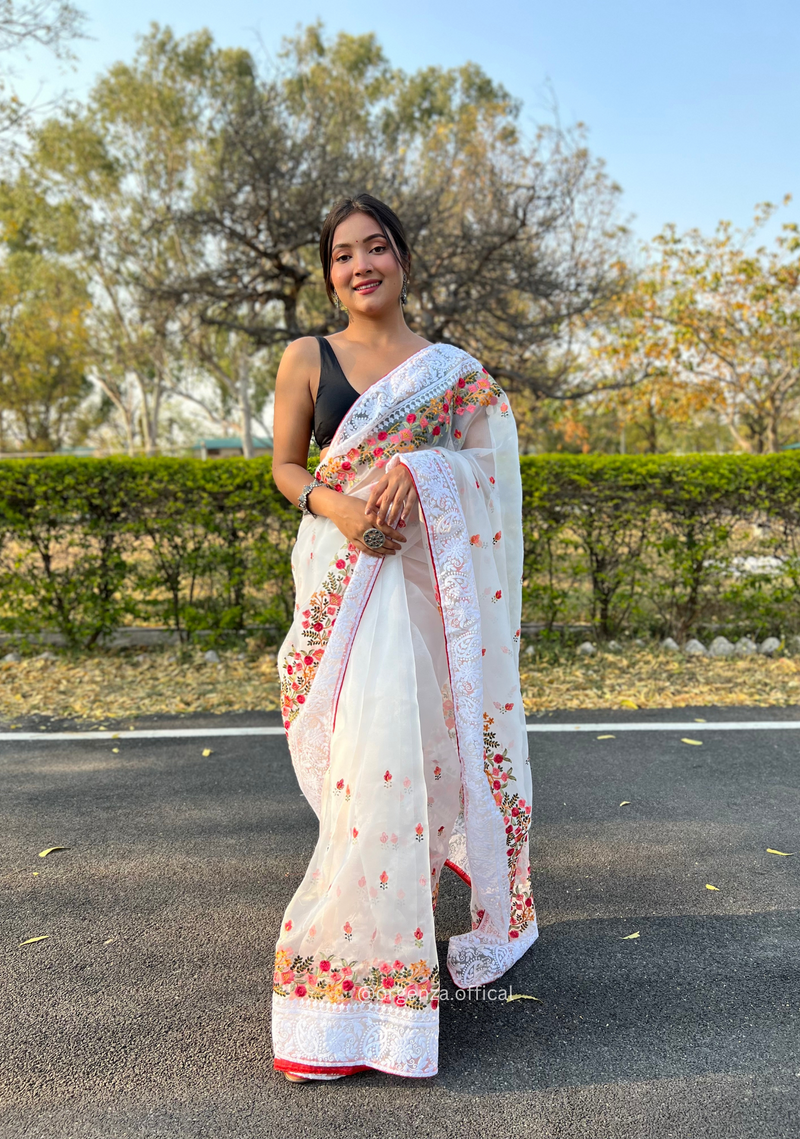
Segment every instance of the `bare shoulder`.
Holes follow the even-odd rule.
[[[318,369],[319,361],[319,346],[315,337],[311,336],[303,336],[289,342],[283,353],[280,366],[281,370],[306,371],[315,367]]]

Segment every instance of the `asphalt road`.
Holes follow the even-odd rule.
[[[501,1137],[585,1139],[795,1139],[800,1131],[800,709],[685,709],[673,712],[572,714],[576,720],[798,719],[798,731],[714,731],[698,725],[699,747],[680,742],[684,731],[629,732],[601,741],[591,732],[530,735],[535,787],[532,861],[541,937],[500,983],[540,1001],[457,1000],[445,971],[449,999],[441,1004],[440,1071],[434,1079],[411,1081],[372,1072],[326,1084],[291,1085],[272,1069],[269,1024],[272,954],[281,913],[304,871],[314,843],[315,819],[296,785],[282,737],[215,737],[205,758],[203,740],[53,740],[0,740],[0,827],[2,839],[0,1034],[0,1138],[5,1139],[191,1139]],[[449,935],[467,928],[468,890],[453,874],[444,879],[436,918],[441,962]],[[265,716],[159,718],[159,726],[276,723]],[[38,851],[57,844],[69,848],[40,859]],[[788,858],[765,853],[768,847],[797,854]],[[20,947],[22,940],[45,934],[49,939]]]

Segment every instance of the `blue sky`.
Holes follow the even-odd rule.
[[[557,97],[562,122],[585,121],[592,151],[606,160],[608,173],[624,187],[622,206],[636,234],[646,241],[670,221],[682,230],[696,225],[710,232],[721,217],[747,227],[757,201],[779,202],[789,192],[795,200],[779,213],[778,220],[800,220],[800,6],[786,0],[755,5],[734,0],[671,0],[667,5],[645,0],[582,0],[560,5],[539,2],[477,3],[472,0],[410,0],[353,4],[323,0],[297,0],[280,4],[247,0],[164,0],[122,4],[101,0],[76,0],[89,17],[88,31],[95,39],[78,44],[79,66],[58,82],[82,95],[105,65],[133,54],[136,33],[145,31],[152,19],[171,26],[181,35],[208,26],[219,43],[275,54],[283,36],[321,17],[328,31],[375,32],[392,63],[408,71],[432,64],[451,66],[473,59],[523,101],[528,122],[545,117],[549,86]],[[52,83],[53,63],[38,55],[25,66],[24,90],[37,82]]]

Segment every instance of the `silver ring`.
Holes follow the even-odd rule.
[[[362,535],[362,540],[367,547],[376,550],[382,548],[385,540],[385,536],[381,530],[376,527],[371,527],[364,531]]]

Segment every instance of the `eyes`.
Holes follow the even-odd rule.
[[[380,243],[370,248],[369,252],[372,254],[382,254],[386,252],[388,248],[386,244],[380,244]],[[343,253],[333,259],[338,263],[343,263],[351,257],[351,254]]]

